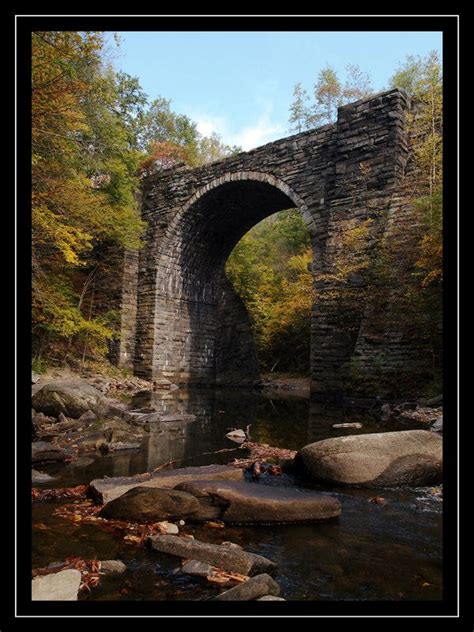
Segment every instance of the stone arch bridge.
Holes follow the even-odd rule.
[[[154,380],[164,377],[178,383],[233,384],[254,383],[258,378],[258,368],[249,321],[244,305],[225,277],[224,266],[233,248],[247,231],[264,218],[278,211],[296,207],[301,212],[310,234],[314,253],[313,271],[317,296],[328,291],[331,282],[323,279],[332,268],[340,250],[341,236],[347,228],[372,217],[371,239],[380,240],[398,215],[408,154],[405,118],[410,106],[405,92],[393,90],[339,108],[337,122],[276,141],[256,149],[195,169],[179,167],[147,177],[143,182],[142,215],[147,224],[144,248],[138,253],[125,253],[122,299],[122,316],[119,364],[133,368],[134,374]],[[369,366],[381,346],[367,330],[365,314],[356,310],[342,319],[333,317],[338,308],[331,299],[320,302],[316,298],[311,325],[311,372],[313,392],[328,396],[344,389],[351,361],[356,357]],[[400,358],[400,342],[388,336],[384,348],[395,360]]]

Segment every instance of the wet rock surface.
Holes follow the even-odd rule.
[[[155,522],[185,518],[199,511],[199,503],[196,498],[189,494],[171,489],[161,489],[150,487],[136,487],[108,503],[99,513],[100,517],[111,519],[118,519],[139,522]]]
[[[57,447],[45,441],[37,441],[32,443],[32,464],[37,463],[51,461],[64,461],[67,457],[67,452],[62,448]]]
[[[264,573],[250,578],[246,581],[230,589],[225,591],[214,598],[215,601],[247,601],[256,600],[264,596],[278,596],[280,593],[280,587],[270,575]]]
[[[243,480],[244,476],[243,471],[236,467],[221,465],[208,465],[210,466],[188,467],[148,474],[144,474],[128,477],[116,477],[92,480],[90,486],[91,494],[101,503],[105,504],[117,498],[132,488],[139,486],[143,487],[172,488],[185,481],[200,479],[227,480]]]
[[[127,566],[120,560],[104,560],[100,562],[100,571],[108,575],[116,575],[123,574],[127,570]]]
[[[341,507],[339,501],[331,496],[295,488],[283,487],[277,487],[252,483],[233,481],[189,481],[178,485],[175,489],[186,492],[195,496],[204,508],[211,506],[219,508],[221,512],[219,518],[226,522],[238,524],[309,522],[338,517],[341,513]],[[188,517],[191,521],[201,519],[200,513]]]
[[[442,475],[442,439],[438,434],[423,430],[409,430],[403,431],[356,435],[326,439],[306,446],[295,456],[295,465],[309,480],[328,482],[336,484],[375,487],[406,485],[425,485],[440,482]]]
[[[276,569],[276,564],[262,556],[247,552],[239,548],[212,544],[189,538],[169,535],[156,535],[148,538],[148,544],[153,550],[184,558],[188,560],[194,560],[220,568],[226,571],[239,573],[250,576],[262,573],[274,573]],[[267,591],[258,596],[272,592]]]

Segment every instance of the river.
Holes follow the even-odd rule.
[[[208,542],[233,541],[249,551],[263,555],[278,564],[277,580],[286,600],[439,600],[442,596],[442,500],[428,488],[368,490],[364,489],[327,489],[341,500],[342,517],[325,523],[297,525],[227,526],[223,529],[213,529],[200,525],[185,525],[182,530]],[[125,476],[152,470],[166,463],[171,467],[225,463],[244,456],[238,446],[225,436],[230,428],[245,428],[249,423],[252,441],[295,450],[309,443],[333,436],[416,428],[413,423],[382,422],[377,415],[321,404],[285,392],[265,393],[243,389],[207,391],[190,389],[168,392],[143,394],[140,405],[153,407],[166,413],[182,412],[195,414],[195,421],[161,423],[159,429],[146,434],[141,449],[103,456],[97,453],[87,454],[68,464],[51,463],[38,468],[56,478],[41,488],[76,486],[104,476]],[[59,502],[38,502],[33,504],[33,569],[73,556],[101,559],[121,559],[128,565],[125,575],[105,577],[98,587],[80,594],[79,600],[206,600],[217,593],[216,587],[181,573],[179,560],[162,554],[148,552],[93,524],[74,524],[53,514]],[[333,423],[362,422],[362,429],[332,429]],[[375,495],[385,498],[385,504],[370,503]]]

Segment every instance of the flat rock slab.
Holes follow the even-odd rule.
[[[71,569],[67,569],[58,572],[37,577],[32,580],[32,601],[72,601],[77,600],[78,591],[81,583],[81,573],[77,570]]]
[[[356,435],[326,439],[306,446],[299,451],[295,458],[295,466],[306,476],[312,480],[344,485],[355,485],[369,487],[434,484],[440,482],[442,477],[442,438],[437,434],[424,430],[408,430],[391,432]]]
[[[222,601],[247,601],[256,600],[264,596],[278,596],[280,593],[280,586],[268,574],[264,573],[248,579],[248,580],[216,596],[213,600]]]
[[[43,441],[37,441],[32,443],[32,463],[36,463],[48,461],[64,461],[67,455],[65,450],[61,448],[54,446],[50,443]]]
[[[188,481],[177,486],[176,489],[193,495],[202,503],[208,503],[210,498],[215,506],[221,507],[221,519],[229,523],[282,523],[318,521],[338,517],[341,513],[341,507],[339,501],[331,496],[294,488],[269,486],[260,484],[234,481]]]
[[[276,571],[276,565],[271,561],[261,556],[232,547],[202,542],[194,539],[170,535],[157,535],[148,537],[148,544],[154,550],[184,558],[209,564],[230,572],[235,572],[250,576],[262,573],[272,573]],[[268,594],[269,590],[261,594]]]
[[[90,482],[90,492],[97,501],[105,504],[122,495],[129,490],[138,486],[145,487],[168,488],[172,488],[183,482],[196,479],[202,480],[206,479],[225,480],[244,480],[244,475],[243,470],[232,466],[210,465],[211,466],[194,467],[190,467],[160,472],[153,474],[143,474],[130,477],[120,477],[97,479]]]
[[[131,489],[124,494],[106,504],[99,512],[99,516],[108,519],[116,519],[144,523],[186,518],[190,515],[199,511],[200,506],[198,500],[190,494],[172,489],[163,489],[138,486]]]

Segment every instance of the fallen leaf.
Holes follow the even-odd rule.
[[[142,538],[138,536],[130,535],[125,535],[123,539],[128,542],[140,543],[142,542]]]
[[[204,526],[215,529],[221,529],[225,528],[225,524],[221,521],[207,521]]]

